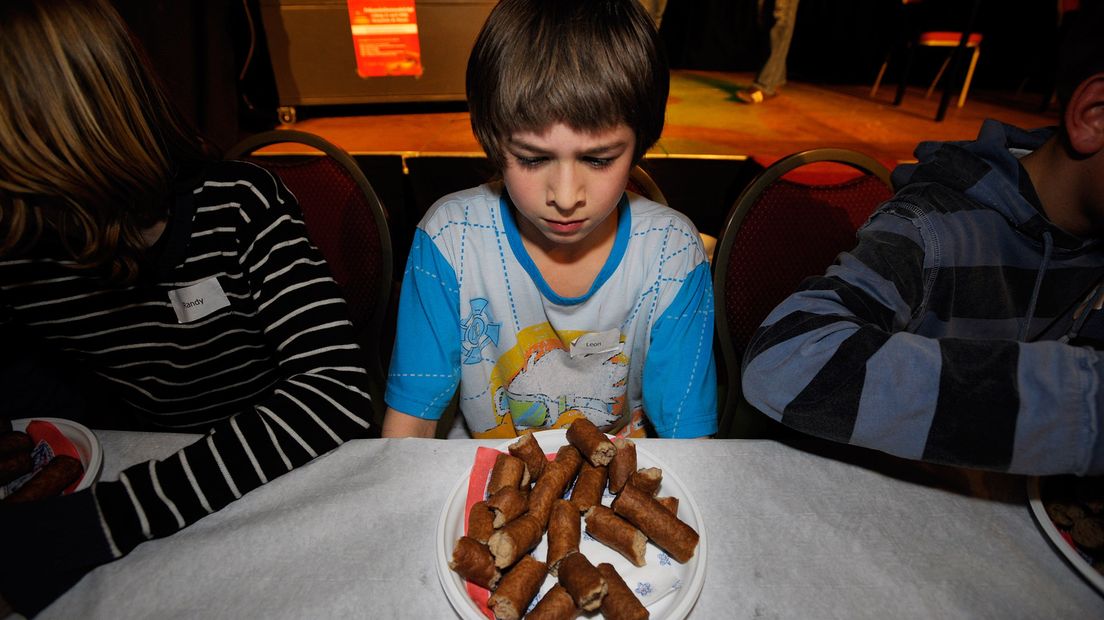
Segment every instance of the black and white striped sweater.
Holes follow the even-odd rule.
[[[104,380],[140,417],[156,427],[207,433],[202,439],[166,459],[129,467],[117,481],[101,482],[92,489],[111,556],[120,557],[142,541],[171,534],[267,482],[353,438],[364,436],[371,416],[366,377],[342,297],[318,251],[309,242],[296,200],[276,178],[259,167],[237,161],[209,165],[201,182],[176,198],[172,218],[156,248],[156,262],[134,286],[112,286],[97,273],[73,268],[47,239],[27,256],[0,260],[0,316],[33,338],[47,342]]]

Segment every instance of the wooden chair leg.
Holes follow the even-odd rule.
[[[974,48],[969,67],[966,74],[962,88],[957,105],[960,109],[964,105],[976,66],[980,51],[980,45]]]
[[[941,66],[931,83],[925,94],[925,99],[930,98],[939,81],[944,74],[953,54],[949,54]]]
[[[875,97],[883,78],[888,66],[888,57],[882,64],[877,74],[877,76],[874,82],[869,95],[871,98]]]

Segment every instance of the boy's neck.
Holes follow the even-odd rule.
[[[1029,175],[1046,215],[1051,222],[1066,232],[1083,239],[1100,236],[1092,220],[1090,206],[1083,203],[1081,176],[1085,171],[1082,163],[1070,155],[1067,148],[1062,142],[1061,134],[1055,134],[1039,148],[1021,159],[1021,163]]]
[[[607,261],[616,240],[619,218],[619,213],[615,209],[603,223],[579,243],[569,244],[555,244],[550,242],[523,217],[515,213],[515,219],[524,246],[546,283],[559,295],[566,297],[580,297],[588,292]]]

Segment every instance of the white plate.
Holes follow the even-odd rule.
[[[102,468],[102,453],[100,444],[94,433],[85,426],[72,420],[44,417],[11,420],[13,430],[24,431],[29,422],[36,420],[48,422],[54,425],[67,438],[72,442],[77,451],[85,471],[80,481],[75,488],[74,492],[87,488],[97,480]]]
[[[1036,521],[1055,547],[1085,579],[1101,593],[1104,594],[1104,575],[1094,569],[1061,534],[1047,513],[1042,498],[1041,488],[1042,482],[1039,477],[1030,477],[1027,482],[1027,486],[1030,508]]]
[[[673,496],[679,499],[678,517],[697,531],[700,537],[694,556],[685,564],[672,563],[682,582],[679,588],[648,606],[651,619],[683,619],[693,607],[703,587],[707,547],[706,537],[701,511],[674,471],[637,444],[638,468],[655,467],[664,470],[659,496]],[[456,542],[464,533],[465,509],[468,483],[471,472],[470,467],[459,479],[450,495],[438,520],[435,542],[438,574],[449,601],[460,616],[468,620],[485,620],[486,618],[467,593],[465,581],[447,566]],[[534,436],[545,453],[553,453],[567,442],[565,429],[536,432]],[[609,552],[608,548],[596,541],[589,540],[585,534],[580,543],[580,551],[588,555]],[[636,568],[627,560],[613,552],[615,558],[607,559],[622,575]],[[537,599],[557,582],[550,574],[545,580]],[[539,560],[545,556],[546,540],[542,541],[533,553]],[[648,542],[648,556],[654,556],[657,551],[653,543]],[[496,447],[503,452],[516,438]],[[607,494],[603,502],[608,505],[611,498]]]

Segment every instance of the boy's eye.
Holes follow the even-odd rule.
[[[584,157],[584,162],[594,168],[604,168],[609,166],[614,160],[614,158]]]
[[[531,157],[517,156],[518,164],[522,167],[531,168],[536,167],[543,163],[547,159],[543,157]]]

